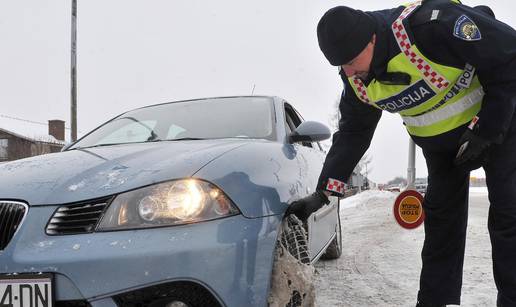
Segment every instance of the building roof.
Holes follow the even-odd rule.
[[[39,123],[31,121],[28,121],[0,114],[0,130],[5,132],[30,141],[34,141],[41,142],[58,144],[63,145],[70,141],[66,130],[65,133],[65,137],[66,141],[62,141],[58,140],[54,137],[48,134],[48,124]]]

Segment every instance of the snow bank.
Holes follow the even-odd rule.
[[[354,196],[341,200],[342,241],[343,249],[341,258],[329,261],[320,261],[315,264],[316,270],[316,307],[330,306],[349,307],[361,306],[408,307],[415,305],[419,284],[419,278],[421,267],[421,251],[424,239],[424,226],[411,230],[403,229],[396,223],[392,213],[392,206],[398,193],[374,190],[370,190]],[[473,199],[469,210],[468,231],[464,267],[462,294],[462,305],[470,307],[496,306],[496,287],[493,281],[492,272],[491,249],[487,227],[488,204],[486,187],[471,187],[470,194]]]
[[[399,193],[395,192],[384,191],[376,190],[367,190],[363,192],[341,200],[340,204],[342,209],[347,208],[351,208],[368,203],[376,203],[380,204],[389,203],[391,200],[393,205],[395,199]],[[469,191],[470,195],[477,196],[483,196],[488,195],[487,187],[470,187]]]
[[[470,195],[477,196],[484,195],[488,195],[488,192],[487,187],[470,187],[469,192]]]
[[[388,203],[391,199],[393,202],[398,194],[393,192],[376,190],[367,190],[363,192],[341,200],[340,204],[341,210],[347,208],[357,207],[357,206],[366,204],[371,203],[377,203],[381,204]]]

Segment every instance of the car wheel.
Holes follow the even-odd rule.
[[[310,259],[308,247],[308,240],[306,231],[304,226],[302,222],[294,216],[292,215],[287,218],[285,222],[287,227],[284,227],[284,230],[281,235],[281,245],[286,248],[290,255],[294,257],[299,261],[304,264],[310,264]]]
[[[340,210],[338,210],[338,223],[336,227],[335,237],[334,238],[327,248],[325,252],[321,257],[322,260],[331,260],[340,258],[342,254],[342,238],[341,231]]]
[[[281,306],[290,307],[313,306],[315,298],[315,288],[313,284],[313,276],[315,269],[311,264],[309,255],[307,235],[302,222],[294,216],[290,214],[283,222],[278,239],[275,254],[275,261],[273,267],[270,295],[269,296],[269,306]]]

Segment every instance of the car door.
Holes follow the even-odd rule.
[[[330,204],[323,207],[311,215],[307,222],[308,230],[309,248],[312,261],[318,259],[335,235],[338,225],[338,198],[334,197],[330,197]],[[298,179],[303,187],[302,191],[306,191],[308,195],[313,192],[317,184],[318,179],[325,157],[325,153],[317,142],[303,142],[293,144],[299,161],[304,161],[304,163],[299,163],[299,177]],[[293,107],[285,102],[285,113],[287,130],[293,131],[303,120],[302,118]],[[301,198],[307,195],[300,195]]]

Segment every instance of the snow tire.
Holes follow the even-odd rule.
[[[313,275],[315,270],[311,264],[308,246],[307,234],[302,222],[295,215],[291,215],[286,217],[282,224],[276,247],[271,290],[269,298],[269,306],[276,307],[304,307],[313,306],[315,297],[315,289],[313,283]]]

